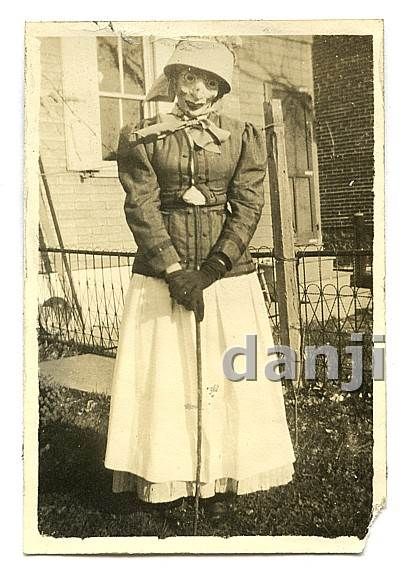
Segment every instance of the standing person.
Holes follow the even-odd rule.
[[[105,466],[113,470],[113,491],[133,490],[141,500],[151,503],[169,502],[195,494],[197,419],[197,372],[195,346],[195,318],[201,322],[203,394],[202,399],[203,422],[201,462],[201,496],[216,513],[224,507],[216,501],[225,493],[246,494],[285,484],[292,479],[294,455],[286,420],[281,383],[266,380],[261,363],[273,341],[262,292],[248,246],[256,229],[264,203],[263,185],[266,169],[265,143],[261,132],[250,123],[229,118],[217,112],[217,103],[231,88],[234,55],[223,44],[215,41],[191,39],[179,42],[149,98],[177,100],[172,113],[145,120],[140,126],[123,128],[118,151],[119,178],[126,193],[125,214],[138,248],[120,330],[120,339],[114,373]],[[244,345],[247,334],[257,335],[258,372],[256,381],[229,381],[223,373],[222,356],[231,347]]]

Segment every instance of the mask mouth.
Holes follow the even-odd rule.
[[[206,105],[207,103],[206,101],[202,102],[194,102],[187,100],[185,100],[185,102],[188,108],[192,111],[196,111]]]

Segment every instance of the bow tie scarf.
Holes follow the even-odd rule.
[[[221,143],[225,141],[229,138],[230,134],[227,130],[224,130],[215,125],[212,121],[206,118],[186,119],[186,124],[187,132],[195,144],[201,148],[206,149],[204,150],[218,154],[221,154]]]
[[[206,150],[217,154],[221,153],[220,145],[230,137],[230,132],[219,127],[205,116],[197,118],[188,118],[185,116],[180,116],[173,114],[169,114],[164,117],[163,121],[132,132],[130,136],[130,141],[136,141],[151,136],[156,136],[161,139],[179,130],[186,129],[188,133],[196,145]]]
[[[152,136],[162,139],[179,130],[186,130],[187,135],[195,145],[209,152],[221,154],[221,144],[227,140],[230,136],[230,132],[219,127],[210,120],[207,116],[192,118],[187,117],[176,110],[174,112],[163,117],[163,121],[132,132],[129,138],[130,141],[137,141]],[[206,202],[205,198],[201,191],[194,186],[192,181],[191,187],[185,191],[182,197],[185,202],[196,205],[204,205]]]

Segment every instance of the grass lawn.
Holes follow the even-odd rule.
[[[294,481],[287,485],[263,492],[232,498],[227,516],[218,523],[212,523],[207,516],[201,515],[199,534],[223,536],[242,535],[315,535],[329,538],[346,535],[365,536],[372,512],[372,406],[370,392],[340,393],[337,386],[328,383],[326,387],[303,387],[299,399],[299,443]],[[137,536],[154,536],[165,537],[192,534],[193,508],[192,499],[185,500],[181,506],[161,513],[156,507],[142,505],[130,494],[111,494],[112,473],[103,466],[109,408],[109,399],[103,396],[81,392],[49,384],[45,381],[40,384],[39,473],[38,525],[41,534],[58,537]],[[285,392],[285,399],[291,430],[294,429],[292,393]]]

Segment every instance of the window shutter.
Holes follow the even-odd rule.
[[[98,92],[97,53],[96,37],[82,37],[65,37],[61,38],[65,127],[66,141],[67,165],[68,170],[82,171],[101,169],[101,132]]]
[[[270,88],[267,84],[266,89],[272,97],[281,99],[285,126],[285,140],[290,188],[294,209],[294,226],[296,234],[295,240],[297,245],[305,245],[309,243],[317,243],[320,237],[319,214],[317,207],[319,203],[319,191],[316,183],[314,169],[314,155],[312,133],[312,109],[311,96],[303,91],[289,92],[281,88]]]

